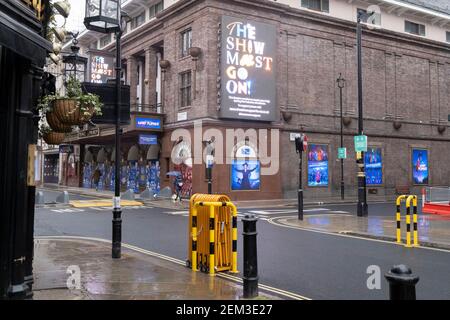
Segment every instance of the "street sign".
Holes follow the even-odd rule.
[[[367,136],[363,135],[359,136],[355,136],[354,138],[355,150],[357,152],[367,152]]]
[[[346,159],[347,157],[347,151],[345,147],[343,148],[338,148],[338,159]]]

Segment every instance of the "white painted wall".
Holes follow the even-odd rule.
[[[381,12],[381,28],[401,33],[404,33],[405,29],[405,20],[411,21],[425,25],[426,33],[426,38],[437,41],[446,42],[446,31],[450,31],[450,21],[447,28],[441,28],[440,26],[432,24],[431,20],[421,20],[411,15],[404,14],[400,16],[394,13],[389,13],[383,9]],[[371,3],[368,1],[361,1],[355,0],[351,1],[347,0],[330,0],[330,13],[320,12],[319,13],[341,19],[356,22],[357,16],[357,8],[367,9]],[[312,11],[317,13],[317,11],[309,10],[301,7],[301,0],[271,0],[279,3],[288,5],[294,8],[301,9],[307,11]]]

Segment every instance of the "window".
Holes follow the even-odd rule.
[[[100,39],[100,48],[102,48],[106,46],[110,43],[111,43],[111,35],[109,34],[105,36]]]
[[[191,71],[189,71],[180,74],[180,108],[183,108],[191,105]]]
[[[187,29],[181,33],[181,56],[184,57],[188,55],[189,55],[189,48],[193,47],[192,46],[192,31],[191,29]]]
[[[145,21],[145,11],[138,16],[132,19],[131,24],[131,28],[132,30],[142,25]]]
[[[369,23],[375,25],[381,25],[381,14],[376,12],[371,13],[373,14],[368,14],[367,10],[359,8],[357,10],[357,20],[360,16],[362,24],[363,23]],[[370,21],[369,19],[370,17]]]
[[[447,31],[446,34],[446,41],[450,43],[450,31]]]
[[[425,36],[425,25],[420,24],[411,22],[409,21],[405,21],[405,32],[417,35],[424,36]]]
[[[313,10],[324,12],[329,12],[329,0],[301,0],[301,6],[308,9]]]
[[[156,4],[151,6],[149,10],[149,18],[151,19],[155,17],[157,13],[163,11],[163,3],[162,1]]]

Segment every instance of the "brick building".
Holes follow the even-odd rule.
[[[366,154],[369,193],[393,194],[396,188],[407,187],[417,193],[423,185],[450,185],[450,169],[446,164],[450,155],[448,119],[450,112],[450,27],[449,8],[445,1],[422,2],[418,0],[398,1],[331,1],[202,0],[158,1],[136,0],[124,3],[123,9],[133,17],[123,37],[124,79],[131,88],[131,103],[136,116],[124,134],[123,165],[138,171],[156,161],[160,171],[160,187],[171,186],[171,180],[164,174],[173,170],[181,171],[185,180],[185,192],[207,192],[205,163],[195,158],[211,151],[207,141],[214,141],[216,163],[213,170],[213,192],[230,194],[234,200],[295,197],[298,180],[298,158],[292,138],[293,134],[302,132],[308,135],[309,147],[303,169],[306,199],[339,194],[341,170],[337,156],[340,143],[340,119],[339,89],[336,81],[340,74],[346,80],[343,95],[344,144],[348,157],[344,162],[346,194],[356,194],[357,170],[353,141],[357,131],[357,116],[356,17],[358,10],[368,10],[370,5],[378,4],[377,19],[367,21],[363,30],[363,80],[364,132],[368,137],[369,150]],[[249,63],[228,54],[227,50],[243,44],[226,42],[230,24],[223,26],[227,16],[240,22],[239,26],[256,26],[254,37],[264,43],[270,55]],[[81,146],[75,182],[81,183],[86,161],[96,165],[98,153],[106,163],[113,158],[113,129],[101,126],[94,137],[75,138],[67,141]],[[105,37],[86,31],[79,38],[84,54],[93,49],[114,52],[113,36]],[[267,103],[267,114],[254,106],[238,110],[234,120],[228,104],[232,94],[252,96],[251,103]],[[224,81],[224,77],[237,77],[235,72],[225,66],[234,65],[258,67],[258,61],[263,69],[249,72],[236,70],[239,78],[247,80],[239,87]],[[225,137],[227,129],[243,129],[245,134],[233,139],[232,148],[220,143],[219,132]],[[152,133],[157,136],[158,147],[139,144],[139,134]],[[160,119],[161,128],[137,128],[137,119]],[[193,135],[201,120],[203,136]],[[250,92],[250,85],[255,86],[261,96],[255,97]],[[184,138],[179,138],[177,129],[185,129]],[[250,49],[248,41],[246,51],[257,50],[254,41]],[[261,155],[267,148],[269,157]],[[256,137],[252,137],[252,129],[256,130]],[[233,156],[243,159],[233,162]]]

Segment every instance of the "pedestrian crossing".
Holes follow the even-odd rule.
[[[89,207],[85,208],[68,208],[56,209],[52,209],[49,211],[56,213],[78,213],[92,211],[107,212],[111,212],[113,208],[111,207]],[[128,206],[124,207],[121,207],[122,211],[126,211],[140,209],[151,209],[154,207],[146,206]]]

